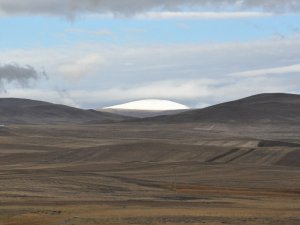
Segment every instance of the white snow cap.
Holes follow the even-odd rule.
[[[123,104],[107,107],[104,109],[117,109],[136,110],[154,110],[158,111],[175,110],[180,110],[189,109],[189,107],[185,106],[185,105],[170,101],[166,100],[152,99],[146,99],[148,100],[143,100],[135,101]]]

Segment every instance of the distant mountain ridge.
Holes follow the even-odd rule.
[[[294,94],[272,93],[270,94],[260,94],[241,99],[234,101],[223,103],[202,109],[192,110],[174,115],[164,116],[160,116],[152,118],[147,118],[143,121],[160,122],[169,122],[173,123],[182,122],[207,122],[211,123],[215,122],[226,123],[294,123],[300,123],[300,95]]]
[[[142,100],[134,101],[122,104],[103,108],[97,110],[103,112],[107,112],[121,115],[134,117],[138,118],[142,118],[153,117],[163,115],[171,115],[180,113],[191,109],[185,105],[175,102],[167,100],[157,99],[146,99]]]
[[[171,115],[178,114],[182,112],[188,111],[190,109],[183,110],[185,109],[179,110],[138,110],[122,109],[107,108],[103,109],[99,109],[98,111],[112,113],[120,115],[133,117],[138,118],[146,118],[159,116],[166,115]]]
[[[128,117],[117,115],[111,113],[99,112],[95,110],[85,110],[68,106],[56,104],[40,101],[25,99],[13,98],[0,98],[0,124],[45,124],[68,123],[88,123],[116,122],[121,121],[125,119],[130,119]]]
[[[140,122],[177,123],[187,122],[190,123],[221,123],[264,124],[272,123],[273,124],[280,123],[288,125],[291,124],[300,124],[300,95],[276,93],[274,94],[260,94],[237,100],[216,105],[201,109],[182,111],[174,111],[154,112],[159,114],[163,113],[168,115],[156,116],[152,112],[142,111],[133,113],[125,110],[123,114],[117,114],[113,108],[110,112],[91,110],[87,110],[51,103],[26,99],[10,98],[0,98],[0,125],[13,124],[46,124],[69,123],[84,123],[89,124],[106,123],[128,121]],[[147,117],[142,119],[132,117]]]

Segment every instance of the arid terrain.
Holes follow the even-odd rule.
[[[89,125],[11,125],[0,128],[0,225],[159,225],[166,224],[173,225],[200,224],[291,225],[300,225],[300,134],[298,125],[276,126],[265,124],[261,126],[196,123],[165,124],[145,122],[127,122],[120,123]]]
[[[300,225],[300,0],[0,0],[0,225]]]

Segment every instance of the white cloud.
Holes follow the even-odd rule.
[[[71,90],[68,92],[63,92],[51,89],[46,90],[38,89],[11,89],[6,93],[1,93],[0,97],[17,97],[42,100],[61,104],[65,104],[76,107],[81,106],[88,108],[99,108],[129,101],[154,98],[171,100],[185,104],[191,107],[203,107],[218,103],[237,99],[259,93],[290,92],[298,93],[295,90],[299,87],[300,78],[296,76],[286,79],[284,77],[277,77],[271,80],[266,77],[242,78],[238,80],[221,78],[217,79],[174,80],[166,80],[158,82],[140,84],[140,86],[123,87],[115,87],[105,88],[101,90]]]
[[[261,68],[286,68],[283,70],[274,69],[283,74],[294,67],[289,65],[298,65],[300,58],[300,40],[298,36],[278,40],[274,39],[269,39],[243,43],[203,44],[185,44],[153,45],[121,46],[94,44],[79,44],[75,46],[64,46],[66,47],[32,49],[28,51],[24,49],[4,50],[0,52],[0,62],[7,63],[13,62],[17,60],[21,65],[31,65],[36,69],[44,68],[49,74],[72,79],[72,77],[80,78],[91,77],[104,78],[113,82],[126,84],[139,83],[142,81],[150,81],[165,80],[183,78],[209,78],[219,76],[223,76],[248,71],[256,71],[260,72]]]
[[[194,20],[205,19],[237,19],[248,18],[265,17],[269,17],[274,15],[272,13],[258,12],[147,12],[149,13],[137,14],[134,18],[141,19],[167,20],[172,19],[190,19]]]
[[[62,64],[58,67],[58,72],[59,72],[66,77],[70,79],[79,78],[83,76],[88,75],[94,71],[95,67],[101,65],[104,61],[103,56],[102,58],[99,54],[93,53],[88,55],[87,55],[74,61],[69,62]]]
[[[243,77],[253,77],[258,76],[275,75],[279,75],[291,73],[299,73],[300,76],[300,64],[295,64],[297,65],[293,65],[280,67],[269,68],[256,70],[245,71],[243,72],[233,73],[232,76]]]
[[[191,106],[198,105],[205,105],[261,92],[295,92],[300,90],[300,76],[296,74],[300,59],[300,40],[298,35],[290,38],[280,39],[269,39],[243,43],[203,44],[182,44],[138,46],[107,46],[96,44],[82,44],[75,46],[66,46],[65,48],[33,49],[29,51],[20,49],[10,50],[4,50],[0,52],[0,62],[7,63],[17,60],[22,65],[31,65],[35,68],[44,68],[49,76],[49,84],[44,84],[45,92],[42,97],[46,96],[50,100],[61,101],[56,85],[68,91],[66,102],[73,105],[96,107],[118,103],[125,101],[143,98],[161,98],[180,101]],[[34,98],[39,95],[26,90],[19,92],[8,90],[8,94],[27,97],[30,95]],[[276,76],[263,76],[266,74],[276,74]]]
[[[164,80],[150,83],[146,83],[135,86],[112,88],[101,91],[95,91],[95,96],[99,95],[103,98],[107,100],[116,100],[141,99],[158,98],[183,100],[196,98],[210,95],[210,92],[208,88],[210,85],[216,83],[216,80],[204,79],[199,79],[195,80]],[[74,96],[76,99],[89,93],[87,92],[75,92],[76,96]]]

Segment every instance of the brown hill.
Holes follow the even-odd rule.
[[[173,123],[180,122],[207,122],[212,123],[216,122],[223,123],[246,123],[250,124],[273,123],[282,123],[291,124],[300,123],[300,95],[275,93],[277,94],[261,94],[237,100],[216,105],[202,109],[192,110],[175,115],[163,116],[152,118],[144,119],[144,121],[169,122]]]
[[[63,105],[54,104],[46,102],[26,99],[8,98],[0,98],[0,124],[44,124],[67,123],[86,123],[91,122],[95,123],[110,122],[115,122],[123,120],[127,118],[128,120],[128,117],[112,114],[113,113],[100,112],[93,110],[85,110],[67,106]]]

